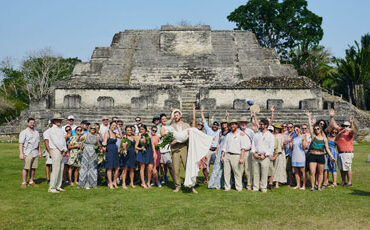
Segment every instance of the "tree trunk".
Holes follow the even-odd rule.
[[[350,86],[351,85],[347,84],[347,91],[348,99],[350,104],[354,104],[352,102],[352,96],[350,88]]]
[[[362,108],[365,110],[367,110],[366,99],[366,93],[364,89],[364,85],[362,84],[358,85],[360,86],[361,100]]]

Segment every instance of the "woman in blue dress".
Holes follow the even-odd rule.
[[[122,138],[122,150],[121,148],[122,153],[120,161],[120,166],[124,168],[123,169],[121,176],[122,180],[122,187],[123,189],[127,189],[126,182],[127,171],[129,170],[130,182],[130,186],[135,189],[134,180],[134,175],[136,167],[136,154],[137,156],[135,149],[135,137],[131,126],[126,126],[125,131],[126,135]]]
[[[154,145],[151,140],[150,136],[147,133],[147,129],[146,125],[142,125],[139,129],[139,134],[136,138],[135,142],[135,148],[138,152],[136,160],[140,165],[140,172],[141,186],[144,188],[150,188],[151,186],[150,182],[151,180],[152,172],[154,161],[153,157],[155,149]],[[148,174],[147,182],[145,182],[144,173],[145,168],[147,165],[147,176]]]
[[[104,151],[106,151],[106,158],[105,165],[104,165],[106,169],[108,181],[108,187],[111,189],[117,188],[117,182],[119,171],[119,161],[118,148],[116,144],[117,140],[117,136],[120,134],[115,134],[114,130],[115,130],[117,126],[116,122],[112,121],[109,128],[108,132],[105,133],[103,141],[103,146],[105,147]],[[112,178],[112,173],[114,170],[113,181]]]
[[[293,166],[297,185],[293,189],[298,189],[305,190],[306,178],[305,168],[306,160],[305,152],[303,146],[303,140],[301,131],[299,127],[300,126],[296,126],[294,130],[295,134],[296,134],[292,139],[290,143],[290,147],[292,150],[292,168]],[[302,187],[301,185],[300,174],[302,175],[303,183]]]
[[[330,151],[332,155],[335,160],[335,162],[330,161],[330,159],[329,158],[327,162],[328,173],[328,178],[331,171],[333,178],[333,182],[331,186],[329,187],[336,187],[337,185],[337,175],[336,162],[337,158],[336,143],[336,139],[338,135],[338,130],[337,129],[333,129],[328,137],[328,143]],[[328,182],[327,183],[328,185]]]
[[[220,132],[220,136],[218,145],[216,158],[214,164],[210,178],[208,185],[209,190],[210,189],[223,189],[224,187],[223,165],[223,164],[221,160],[222,151],[226,136],[229,132],[228,124],[226,120],[222,120],[221,122],[221,126],[222,132]]]

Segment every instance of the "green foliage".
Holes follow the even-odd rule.
[[[370,62],[370,35],[369,33],[362,36],[360,45],[356,40],[354,46],[350,46],[346,51],[346,55],[345,58],[340,58],[334,59],[337,67],[337,71],[333,73],[334,78],[337,83],[337,90],[344,94],[347,99],[351,102],[358,107],[366,110],[369,105],[369,92]]]
[[[323,31],[321,27],[322,22],[322,18],[307,9],[307,0],[284,0],[280,2],[277,0],[249,0],[246,4],[239,7],[232,12],[227,18],[230,21],[235,22],[238,30],[246,30],[255,33],[259,43],[262,47],[275,48],[277,52],[282,59],[289,59],[289,51],[301,45],[309,47],[310,46],[318,45],[323,36]]]
[[[301,46],[294,50],[290,53],[291,59],[289,63],[294,65],[295,68],[300,76],[306,76],[310,78],[314,81],[320,84],[325,88],[332,88],[335,84],[333,77],[332,79],[332,74],[335,70],[331,65],[332,62],[330,53],[326,50],[324,46],[303,47]]]
[[[22,63],[19,69],[14,68],[9,62],[3,61],[0,68],[0,71],[2,78],[0,89],[0,94],[5,102],[11,106],[6,110],[0,110],[0,123],[11,120],[19,115],[21,111],[27,108],[31,100],[36,100],[50,95],[51,91],[51,83],[61,80],[66,80],[70,79],[75,64],[82,61],[77,58],[63,58],[54,54],[50,49],[43,49],[27,57]]]

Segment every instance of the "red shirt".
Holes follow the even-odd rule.
[[[339,152],[353,152],[353,146],[354,132],[348,131],[346,131],[341,134],[340,135],[337,141],[337,147]],[[344,129],[340,127],[339,126],[338,130],[341,131]]]

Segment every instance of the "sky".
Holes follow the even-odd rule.
[[[104,46],[110,46],[114,34],[125,29],[160,29],[160,25],[171,24],[179,24],[182,20],[192,24],[209,24],[213,30],[232,30],[236,25],[225,18],[239,6],[245,4],[247,0],[145,0],[58,0],[0,0],[1,5],[0,12],[0,61],[10,57],[16,65],[20,63],[24,57],[31,52],[48,47],[64,57],[76,57],[88,62],[95,47]],[[323,24],[324,36],[321,44],[325,46],[334,56],[343,57],[348,44],[354,44],[354,40],[360,40],[361,36],[370,31],[370,0],[308,0],[308,8],[316,14],[323,17]]]

